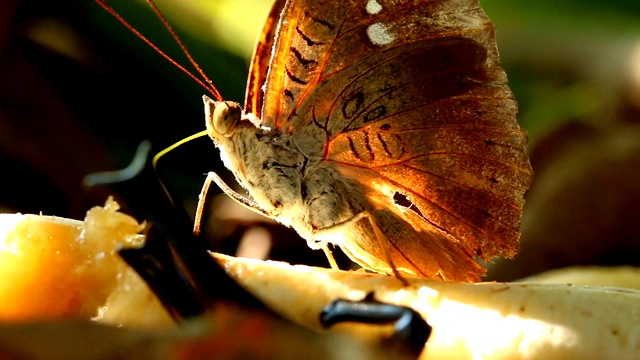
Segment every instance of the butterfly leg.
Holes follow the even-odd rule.
[[[384,252],[387,258],[388,263],[392,270],[395,277],[400,280],[404,286],[408,286],[409,284],[407,280],[400,274],[395,265],[391,257],[391,254],[389,250],[389,242],[387,238],[377,224],[370,213],[366,211],[366,217],[368,218],[376,236],[379,242],[384,249]]]
[[[331,251],[328,246],[328,242],[323,242],[321,246],[321,248],[326,256],[331,268],[335,270],[340,270],[340,269]]]
[[[255,202],[242,196],[229,187],[215,172],[209,172],[205,181],[199,197],[194,222],[194,228],[193,232],[196,236],[200,234],[200,227],[204,210],[204,205],[207,193],[212,182],[215,182],[223,192],[240,205],[252,211],[264,216],[269,217],[267,211],[263,209]]]
[[[398,278],[405,286],[409,284],[398,271],[391,257],[388,247],[388,240],[373,218],[370,212],[366,211],[362,211],[354,216],[342,222],[323,228],[314,230],[312,236],[316,245],[321,244],[318,248],[326,249],[325,254],[328,252],[327,243],[331,240],[335,241],[335,236],[341,232],[345,227],[349,227],[355,225],[359,221],[365,218],[368,219],[372,227],[377,240],[384,249],[387,259],[386,259],[395,277]],[[329,251],[328,259],[330,263],[335,261]]]

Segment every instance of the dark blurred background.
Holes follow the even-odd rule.
[[[519,259],[491,264],[490,279],[509,280],[552,268],[576,264],[640,264],[640,126],[640,2],[635,0],[487,1],[481,2],[495,23],[502,60],[520,105],[520,121],[530,134],[530,154],[536,177],[525,206],[521,254]],[[42,213],[81,219],[91,206],[103,204],[109,191],[88,190],[81,185],[84,175],[123,168],[130,162],[140,141],[150,139],[155,152],[204,128],[201,97],[205,91],[144,44],[93,1],[3,0],[0,4],[0,206],[3,212]],[[157,0],[187,46],[226,99],[242,102],[252,47],[272,1],[249,0],[203,1]],[[246,253],[253,249],[255,256],[268,256],[296,262],[325,265],[324,254],[310,251],[294,232],[237,210],[228,199],[213,194],[206,231],[214,246],[233,254],[238,246]],[[224,170],[211,140],[203,137],[177,149],[162,160],[162,169],[175,191],[173,195],[192,215],[206,171],[220,170],[230,185],[234,181]],[[125,19],[183,65],[188,63],[144,2],[130,0],[111,3]],[[126,195],[118,199],[141,219],[146,217]],[[253,245],[242,248],[242,241]]]

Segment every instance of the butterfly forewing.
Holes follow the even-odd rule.
[[[321,157],[363,190],[367,200],[365,207],[389,240],[390,249],[384,249],[366,234],[372,228],[360,224],[344,249],[353,259],[368,268],[389,272],[385,252],[390,254],[395,265],[423,276],[437,276],[457,280],[473,280],[484,271],[474,260],[477,255],[485,259],[501,255],[510,257],[516,254],[524,192],[528,189],[532,173],[526,153],[526,134],[516,122],[517,105],[506,83],[506,75],[500,66],[493,26],[476,0],[372,0],[326,1],[297,0],[287,2],[282,10],[268,73],[252,74],[247,99],[253,108],[260,103],[255,97],[263,79],[266,84],[262,112],[262,126],[293,134],[296,145],[307,157]],[[264,60],[254,60],[254,71],[264,71]],[[262,38],[261,47],[272,44]],[[266,28],[263,34],[274,33]]]
[[[277,22],[285,4],[286,0],[277,0],[274,4],[264,24],[253,55],[247,85],[245,99],[245,112],[254,114],[259,117],[262,106],[263,97],[262,88],[265,82],[271,56],[277,28]]]
[[[263,126],[280,129],[291,120],[290,116],[299,101],[306,96],[305,91],[313,89],[327,57],[330,53],[338,29],[334,24],[342,23],[348,12],[349,2],[309,1],[288,1],[282,9],[268,74],[267,74],[262,113]]]

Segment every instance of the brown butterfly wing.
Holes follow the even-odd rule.
[[[285,4],[286,0],[277,0],[274,4],[264,24],[253,55],[249,73],[245,97],[245,112],[254,114],[260,116],[257,112],[261,110],[263,97],[262,90],[262,86],[264,85],[270,61],[277,28],[277,22]]]
[[[524,192],[528,188],[532,174],[526,153],[526,135],[516,122],[517,107],[499,62],[493,27],[476,0],[421,0],[309,1],[300,0],[287,3],[283,9],[268,75],[262,116],[263,125],[294,134],[298,147],[309,156],[320,156],[336,165],[337,171],[360,184],[368,202],[365,206],[391,243],[387,250],[371,241],[370,227],[359,224],[344,251],[365,267],[388,272],[387,253],[397,267],[426,276],[439,276],[453,280],[475,280],[485,270],[473,260],[477,256],[486,259],[500,255],[511,257],[516,254]]]

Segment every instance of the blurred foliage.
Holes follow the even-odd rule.
[[[617,97],[622,95],[621,82],[631,67],[628,56],[634,44],[640,42],[640,2],[622,0],[606,2],[596,1],[495,1],[483,0],[482,5],[495,23],[499,45],[504,65],[510,78],[510,82],[521,108],[520,122],[528,131],[534,141],[546,131],[563,121],[596,117],[611,112]]]

